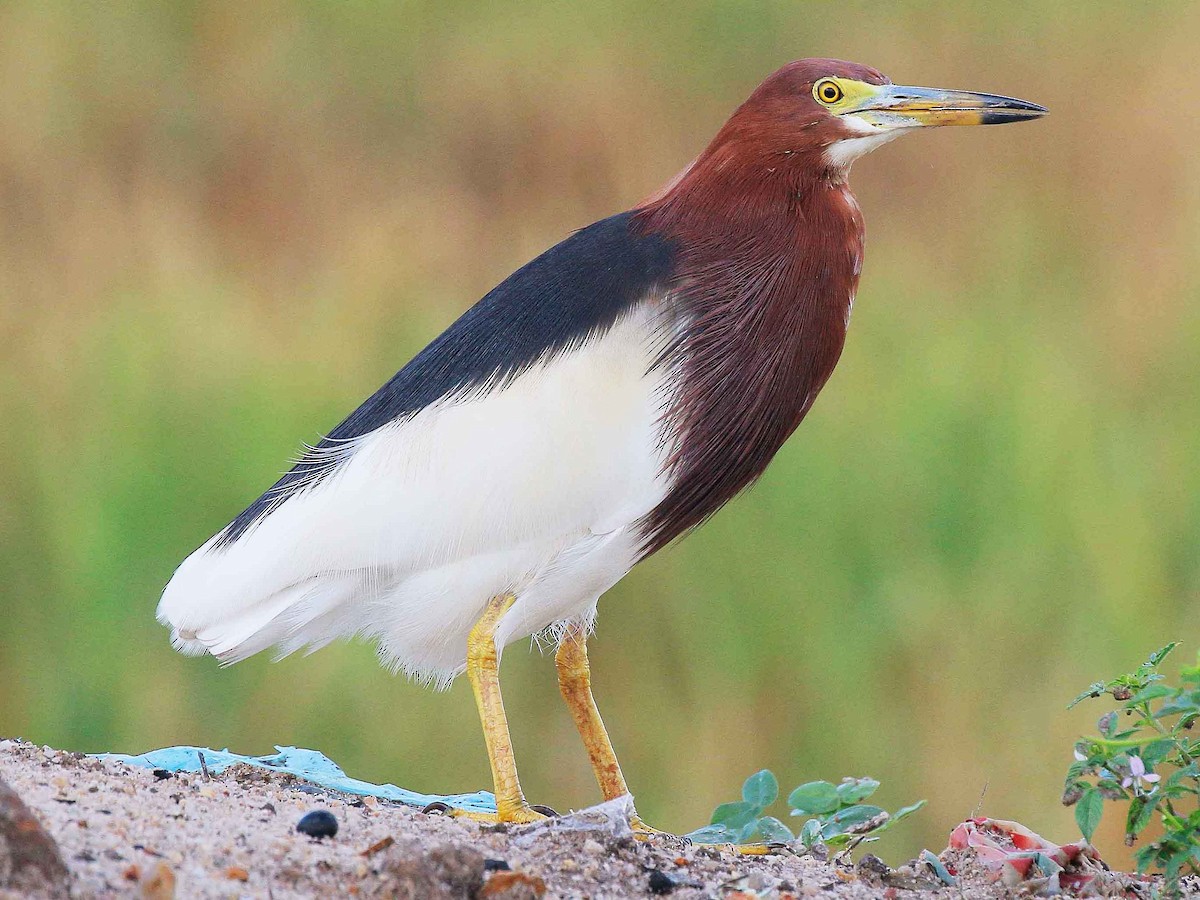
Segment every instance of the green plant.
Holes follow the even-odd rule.
[[[749,777],[743,785],[741,800],[722,804],[715,809],[710,824],[686,836],[697,843],[786,843],[798,840],[803,847],[810,848],[821,844],[834,848],[847,848],[872,839],[925,805],[923,800],[890,814],[880,807],[863,803],[879,786],[879,782],[871,778],[845,778],[838,786],[826,781],[809,782],[794,789],[786,800],[792,816],[807,817],[797,836],[780,819],[763,814],[779,797],[779,782],[770,770],[762,770]]]
[[[1200,664],[1182,668],[1179,687],[1167,684],[1157,668],[1178,643],[1172,643],[1158,650],[1133,672],[1108,681],[1093,683],[1069,705],[1109,693],[1121,706],[1102,715],[1098,722],[1098,735],[1079,740],[1075,746],[1075,760],[1067,774],[1062,802],[1075,806],[1076,819],[1084,838],[1090,841],[1102,817],[1106,801],[1129,804],[1125,814],[1126,843],[1131,845],[1156,818],[1162,823],[1163,836],[1136,851],[1135,859],[1140,874],[1156,868],[1166,876],[1168,893],[1177,893],[1180,874],[1200,871],[1200,736],[1192,734],[1200,713]],[[1157,767],[1171,770],[1166,777],[1154,771]]]

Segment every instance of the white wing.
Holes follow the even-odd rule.
[[[510,590],[519,595],[505,639],[510,640],[561,619],[585,615],[598,594],[620,578],[636,558],[636,540],[628,528],[660,500],[666,489],[659,429],[664,397],[657,375],[651,374],[650,313],[637,307],[603,336],[574,351],[537,365],[502,388],[435,405],[356,439],[338,452],[346,457],[331,474],[283,502],[230,545],[218,548],[216,535],[181,564],[164,592],[157,614],[184,652],[209,652],[230,663],[277,643],[284,653],[356,633],[380,636],[385,653],[409,672],[443,679],[462,666],[466,635],[490,596]],[[553,599],[536,590],[540,578],[561,594]]]

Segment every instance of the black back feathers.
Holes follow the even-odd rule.
[[[440,400],[501,387],[533,366],[569,351],[606,332],[620,317],[673,275],[675,250],[663,237],[638,233],[630,211],[600,221],[577,232],[519,269],[475,304],[324,438],[223,531],[215,546],[229,546],[288,497],[327,476],[342,461],[337,448],[384,425],[410,416]]]

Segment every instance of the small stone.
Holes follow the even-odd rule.
[[[15,792],[0,779],[0,893],[8,895],[5,889],[12,891],[14,896],[67,896],[68,872],[57,845]]]
[[[660,895],[668,894],[674,891],[678,885],[678,881],[670,875],[660,870],[656,869],[650,872],[648,882],[648,888],[651,894]]]
[[[478,898],[493,898],[499,900],[537,900],[546,893],[546,885],[542,878],[518,871],[496,872],[478,892]]]
[[[450,900],[462,897],[475,897],[484,883],[484,857],[473,848],[448,844],[435,846],[421,855],[413,855],[411,847],[394,846],[380,854],[379,876],[390,882],[387,895],[399,898],[421,898],[425,900]]]
[[[169,770],[161,768],[155,768],[152,773],[153,777],[158,780],[164,780],[172,777],[172,773]]]
[[[314,810],[304,815],[296,825],[296,831],[314,838],[334,837],[338,830],[338,821],[332,813],[326,810]]]
[[[159,861],[151,872],[150,871],[140,885],[140,893],[143,900],[173,900],[175,893],[176,881],[173,871],[166,863]]]
[[[372,856],[392,846],[395,842],[394,838],[389,835],[372,844],[360,853],[361,856],[368,857]]]
[[[485,872],[502,871],[510,871],[511,867],[509,863],[502,859],[485,859],[483,865]]]
[[[589,838],[583,843],[582,848],[584,852],[594,855],[602,854],[604,850],[603,846],[598,842]]]
[[[870,878],[881,878],[890,874],[891,870],[889,866],[878,857],[872,854],[866,854],[860,859],[856,865],[856,871],[859,877]]]
[[[245,868],[237,866],[229,866],[225,872],[225,877],[230,880],[235,880],[241,882],[247,882],[249,879],[249,873]]]

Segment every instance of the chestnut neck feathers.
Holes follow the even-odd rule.
[[[644,522],[647,556],[700,523],[758,477],[804,417],[839,360],[861,264],[864,232],[863,220],[841,173],[819,162],[825,145],[819,126],[793,120],[791,128],[781,128],[776,94],[769,81],[734,114],[703,154],[667,190],[637,211],[634,222],[644,233],[665,237],[678,247],[671,301],[683,324],[680,335],[664,352],[662,363],[675,369],[678,385],[667,412],[672,489]]]

